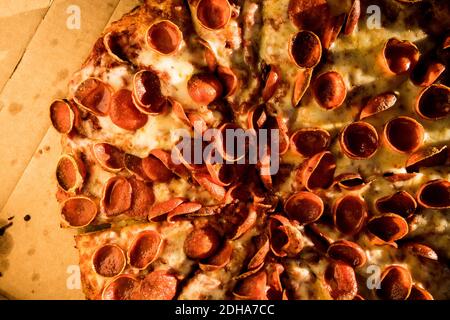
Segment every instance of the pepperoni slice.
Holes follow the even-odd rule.
[[[72,108],[68,102],[64,100],[56,100],[51,104],[50,109],[50,118],[53,126],[59,133],[63,134],[67,134],[71,132],[74,126],[75,118],[75,114],[72,109]]]
[[[146,158],[142,159],[142,168],[147,177],[152,181],[162,182],[166,182],[172,179],[173,177],[172,171],[167,168],[159,159],[152,155],[151,155]]]
[[[345,25],[344,32],[345,35],[349,35],[353,33],[356,28],[357,27],[361,12],[361,7],[360,0],[354,0],[349,12],[347,18]]]
[[[267,235],[263,234],[258,238],[259,242],[258,250],[256,252],[248,264],[248,268],[249,270],[256,269],[262,265],[267,255],[270,251],[270,243],[269,239]]]
[[[77,197],[73,197],[68,199],[63,203],[61,212],[62,216],[67,223],[72,227],[77,228],[84,227],[90,224],[95,218],[97,214],[97,205],[90,199],[86,197],[79,196]]]
[[[177,218],[181,216],[192,214],[198,211],[202,208],[202,205],[198,203],[192,202],[184,202],[176,207],[176,208],[169,213],[167,217],[167,221],[172,222]]]
[[[102,296],[102,300],[134,300],[135,295],[139,287],[139,281],[134,276],[130,275],[119,275],[110,282],[107,285],[103,291]]]
[[[314,243],[315,247],[322,251],[326,252],[331,244],[333,243],[333,239],[330,238],[326,233],[322,231],[318,224],[314,223],[309,225],[305,226],[305,232],[309,239]]]
[[[206,227],[193,230],[186,238],[184,244],[184,251],[187,256],[192,259],[205,259],[211,257],[216,252],[220,245],[220,239],[218,233],[212,227]]]
[[[150,273],[143,279],[140,288],[140,295],[143,300],[172,300],[176,296],[178,281],[176,277],[167,271],[163,270],[158,270]]]
[[[245,278],[238,283],[234,292],[233,293],[236,298],[244,300],[244,299],[249,300],[267,300],[267,275],[265,271],[261,271],[257,273]]]
[[[330,134],[326,130],[318,128],[308,128],[304,129],[301,129],[297,131],[292,135],[290,140],[293,147],[296,152],[305,157],[309,158],[319,153],[327,150],[330,144],[331,138]]]
[[[395,265],[386,268],[383,272],[381,276],[381,287],[377,293],[380,298],[387,300],[406,300],[411,292],[412,286],[412,279],[411,275],[409,271],[403,267]]]
[[[127,179],[123,177],[117,176],[118,177],[113,177],[108,180],[105,186],[101,203],[103,209],[108,217],[115,216],[120,214],[130,209],[132,200],[132,187],[130,183]]]
[[[210,174],[196,173],[193,176],[196,181],[205,189],[216,199],[220,201],[224,199],[226,194],[226,190],[221,186],[217,184],[216,184],[210,180]]]
[[[171,199],[163,202],[155,203],[150,210],[148,215],[148,219],[151,220],[156,219],[154,218],[160,217],[172,211],[180,205],[185,201],[183,198],[173,198]]]
[[[312,87],[314,96],[318,104],[323,108],[330,110],[340,107],[344,103],[347,93],[346,85],[342,77],[338,72],[334,71],[329,71],[318,76],[314,81]]]
[[[269,263],[267,267],[267,284],[269,287],[267,294],[269,300],[283,300],[285,292],[284,292],[280,277],[285,270],[282,264],[278,263]]]
[[[408,225],[405,219],[400,216],[396,214],[391,213],[387,213],[379,216],[374,217],[368,222],[367,227],[370,232],[382,240],[386,242],[390,242],[399,240],[406,236],[409,230]]]
[[[172,22],[168,20],[163,20],[155,23],[151,25],[147,32],[147,42],[149,46],[157,52],[164,55],[169,55],[175,53],[180,47],[183,38],[183,34],[177,25]]]
[[[316,66],[320,61],[322,54],[322,48],[320,40],[318,36],[314,33],[310,31],[300,31],[292,37],[289,43],[289,54],[291,58],[296,65],[301,68],[312,68]]]
[[[109,111],[112,98],[112,90],[109,86],[99,79],[95,78],[89,78],[84,81],[78,86],[74,95],[74,100],[81,108],[98,116],[106,116]]]
[[[440,76],[446,69],[445,65],[435,59],[431,59],[427,58],[423,59],[421,58],[418,63],[413,70],[410,76],[411,80],[415,85],[423,87],[427,87],[433,84]]]
[[[365,202],[361,197],[354,195],[347,195],[342,197],[337,200],[333,207],[333,216],[334,224],[339,231],[345,234],[355,234],[359,232],[363,226],[367,216],[368,211],[367,206]]]
[[[336,162],[334,157],[331,152],[325,151],[314,156],[306,161],[304,168],[299,168],[298,172],[300,180],[303,184],[309,191],[313,191],[319,189],[327,189],[332,185],[335,171],[336,169]]]
[[[157,158],[169,169],[174,173],[180,177],[182,178],[186,178],[189,176],[189,172],[186,167],[182,164],[175,164],[172,160],[171,154],[168,152],[161,149],[155,149],[151,151],[151,155],[155,156]]]
[[[344,25],[345,19],[346,19],[346,15],[347,14],[343,13],[342,14],[335,16],[331,17],[327,22],[323,31],[322,40],[322,47],[327,50],[330,49],[331,45],[335,42]]]
[[[352,300],[356,296],[357,292],[357,283],[355,273],[352,267],[344,263],[340,262],[331,262],[326,269],[324,275],[324,283],[331,296],[335,300]]]
[[[386,124],[384,128],[383,135],[386,145],[391,149],[397,152],[402,153],[412,153],[418,150],[422,145],[424,141],[424,129],[422,125],[418,122],[412,118],[404,116],[400,116],[395,118],[391,120]]]
[[[125,40],[126,41],[127,34],[124,32],[108,32],[103,38],[103,43],[106,50],[110,56],[118,62],[123,63],[128,61],[127,55],[122,46]]]
[[[133,98],[136,103],[135,106],[143,113],[153,115],[161,113],[165,104],[166,100],[161,91],[161,85],[160,80],[158,76],[154,71],[143,70],[138,72],[134,75],[133,82]]]
[[[302,225],[309,224],[318,220],[322,216],[324,209],[324,205],[322,199],[318,196],[310,192],[300,192],[291,196],[286,202],[284,206],[284,209],[289,218],[296,221]]]
[[[279,69],[277,66],[271,65],[270,70],[267,76],[267,78],[265,82],[264,88],[262,92],[262,96],[263,100],[267,102],[275,93],[278,87],[281,80],[281,74]]]
[[[231,69],[227,67],[219,66],[217,69],[217,74],[223,85],[224,91],[224,97],[229,97],[234,95],[238,87],[238,79],[234,71]]]
[[[142,164],[142,159],[138,157],[131,154],[125,154],[124,159],[125,168],[132,174],[142,180],[149,180],[148,176],[147,175],[144,171]]]
[[[422,288],[415,284],[413,284],[410,294],[407,299],[408,300],[434,300],[433,296],[426,290]]]
[[[235,240],[241,237],[255,225],[257,218],[257,213],[254,207],[250,207],[247,211],[247,214],[245,218],[239,225],[234,233],[233,238],[231,239]]]
[[[203,263],[200,263],[199,266],[203,271],[213,271],[218,270],[223,268],[230,262],[233,251],[233,246],[231,242],[230,241],[226,241],[221,249],[213,256]]]
[[[292,106],[295,108],[300,106],[300,103],[310,84],[310,83],[312,76],[312,69],[300,69],[297,73],[294,84],[293,92],[292,97]]]
[[[94,253],[92,262],[94,267],[95,272],[100,275],[106,277],[113,277],[119,274],[124,270],[126,263],[126,259],[125,255],[123,251],[119,246],[111,244],[107,244],[100,247]]]
[[[293,226],[288,219],[283,216],[279,215],[271,215],[269,223],[269,229],[270,247],[272,251],[275,255],[279,257],[283,257],[287,256],[292,257],[298,254],[303,248],[303,241],[301,233]]]
[[[107,143],[95,143],[92,147],[92,152],[97,163],[104,169],[111,172],[117,172],[121,170],[125,167],[124,155],[123,151],[112,145]]]
[[[363,178],[362,178],[360,174],[356,173],[343,173],[338,176],[334,179],[336,184],[340,189],[347,190],[359,190],[365,186],[367,185]]]
[[[128,179],[129,183],[131,184],[132,190],[132,197],[131,208],[125,213],[131,217],[140,218],[147,217],[148,210],[150,209],[154,202],[154,195],[153,191],[152,186],[142,181],[136,179],[133,177]]]
[[[215,30],[222,29],[227,25],[230,20],[231,16],[231,6],[227,0],[199,0],[197,7],[197,18],[201,25],[205,28]]]
[[[346,263],[354,268],[363,266],[366,263],[367,259],[366,255],[363,249],[356,243],[350,241],[344,240],[338,240],[330,245],[327,251],[329,257],[335,260],[341,261]]]
[[[421,186],[417,194],[417,200],[420,205],[425,208],[438,209],[445,209],[450,208],[450,182],[442,179],[436,179],[438,180],[433,180],[426,183]]]
[[[362,110],[359,117],[360,120],[370,117],[391,108],[396,104],[397,100],[397,95],[392,92],[385,92],[371,98],[366,104]]]
[[[352,123],[345,127],[341,133],[340,138],[340,145],[342,152],[350,158],[358,160],[371,158],[376,152],[379,144],[377,131],[371,124],[361,121]]]
[[[421,117],[428,120],[438,120],[446,118],[450,113],[450,88],[444,85],[440,84],[435,84],[426,88],[421,92],[416,101],[415,108],[416,113]]]
[[[109,113],[112,122],[119,127],[126,130],[131,131],[135,131],[141,128],[146,124],[148,120],[148,116],[140,112],[136,107],[133,101],[132,96],[132,91],[125,89],[121,89],[114,94],[112,98],[111,107]]]
[[[399,215],[405,218],[407,218],[414,214],[417,208],[417,203],[412,195],[405,191],[399,191],[391,195],[386,196],[376,200],[375,204],[378,211],[382,213],[394,213]]]
[[[129,262],[132,267],[142,270],[145,269],[153,262],[157,259],[161,251],[163,243],[163,239],[159,233],[153,230],[147,230],[139,233],[135,238],[128,251]]]
[[[214,75],[206,73],[200,73],[202,74],[197,74],[191,77],[187,84],[188,88],[188,92],[191,98],[197,103],[203,105],[208,105],[218,98],[222,96],[223,91],[223,87],[221,83]]]
[[[78,159],[71,155],[66,154],[61,156],[58,162],[56,172],[56,176],[59,187],[66,192],[72,193],[78,190],[82,187],[86,173],[85,167],[82,161]]]
[[[438,256],[436,252],[433,249],[426,245],[420,243],[410,242],[411,243],[406,243],[403,247],[406,251],[414,255],[419,257],[436,261],[438,260]]]
[[[415,172],[419,172],[420,169],[426,167],[431,167],[444,165],[447,161],[449,157],[448,146],[444,146],[439,148],[437,147],[425,148],[427,149],[417,151],[410,156],[407,161],[405,167],[408,173]]]
[[[411,42],[406,40],[402,41],[395,38],[390,38],[385,44],[382,53],[383,61],[383,65],[386,70],[396,75],[402,74],[412,70],[419,60],[420,53],[416,45]]]

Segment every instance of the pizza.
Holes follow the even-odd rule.
[[[56,165],[57,197],[60,204],[61,227],[78,229],[76,238],[83,289],[87,299],[181,299],[298,300],[311,299],[360,300],[368,299],[421,300],[450,299],[450,150],[450,80],[450,5],[437,0],[411,1],[402,0],[352,1],[314,0],[147,0],[106,29],[79,70],[71,78],[67,96],[50,104],[52,126],[61,134],[63,152]]]

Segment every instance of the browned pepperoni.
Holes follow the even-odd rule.
[[[314,81],[312,86],[315,99],[320,106],[328,110],[331,110],[337,108],[343,104],[347,94],[347,91],[345,83],[342,77],[338,72],[334,71],[329,71],[318,76]]]
[[[338,300],[352,300],[356,296],[357,292],[357,284],[356,277],[354,271],[352,267],[344,263],[340,262],[331,262],[325,271],[324,276],[325,285],[330,294],[333,299]]]
[[[422,145],[424,141],[424,129],[422,125],[418,122],[412,118],[404,116],[400,116],[390,120],[384,127],[383,135],[386,145],[393,150],[400,153],[411,153],[417,151]]]
[[[413,284],[410,294],[407,299],[408,300],[434,300],[433,296],[426,290],[422,288],[415,284]]]
[[[126,213],[129,217],[142,218],[146,217],[149,210],[154,202],[154,195],[153,190],[151,185],[145,182],[136,179],[133,177],[128,179],[131,185],[132,189],[132,200],[130,209]]]
[[[450,182],[442,179],[436,179],[428,182],[422,185],[419,190],[417,196],[417,200],[420,205],[426,208],[439,209],[445,209],[450,208]]]
[[[95,272],[98,274],[105,277],[112,277],[120,274],[123,270],[126,264],[126,260],[125,255],[122,249],[116,245],[108,244],[102,246],[98,248],[94,254],[93,259],[93,264]]]
[[[359,116],[360,120],[364,119],[371,116],[375,115],[391,108],[396,104],[397,100],[397,95],[392,92],[384,92],[372,98],[366,103]]]
[[[139,233],[135,238],[128,251],[130,265],[138,269],[145,269],[153,262],[157,259],[160,252],[163,244],[163,240],[160,234],[153,230],[147,230]]]
[[[342,150],[349,158],[356,159],[367,159],[373,156],[377,150],[379,145],[378,136],[376,129],[370,124],[365,122],[359,121],[361,122],[355,122],[345,127],[341,134],[340,139],[340,145]]]
[[[386,242],[390,242],[398,240],[402,238],[407,234],[409,230],[408,225],[405,219],[400,216],[396,214],[391,213],[387,213],[382,215],[373,217],[368,223],[367,226],[368,230],[374,235]]]
[[[388,266],[383,272],[381,276],[381,288],[377,292],[378,296],[386,300],[406,300],[411,292],[412,284],[412,280],[411,275],[409,271],[403,267],[399,266]]]
[[[313,191],[319,189],[326,189],[332,185],[335,171],[336,169],[336,163],[335,158],[330,152],[326,151],[315,155],[307,161],[304,169],[297,172],[301,173],[300,177],[303,184],[309,191]]]
[[[220,81],[212,74],[203,73],[201,74],[197,74],[191,77],[187,84],[188,88],[188,92],[190,96],[196,103],[204,105],[208,105],[218,98],[222,96],[223,91],[223,87]]]
[[[104,300],[133,300],[137,291],[139,287],[139,281],[134,276],[130,275],[120,275],[109,282],[103,291],[102,298]]]
[[[436,252],[433,249],[426,245],[420,243],[410,242],[405,244],[403,247],[408,252],[414,255],[419,257],[436,261],[438,260],[438,256]]]
[[[314,155],[327,150],[330,144],[331,137],[327,130],[317,128],[308,128],[304,129],[301,129],[295,132],[291,137],[291,143],[295,151],[296,151],[303,156],[308,158],[314,156]]]
[[[183,38],[183,35],[179,27],[172,22],[168,20],[162,20],[152,25],[147,32],[147,42],[150,47],[160,53],[166,55],[171,54],[177,51],[180,46],[181,42]]]
[[[390,38],[386,43],[383,49],[384,67],[389,71],[397,75],[405,73],[413,69],[417,63],[420,57],[420,53],[417,47],[411,42],[406,40],[402,41],[395,38]]]
[[[186,238],[184,244],[184,249],[185,253],[189,258],[194,259],[205,259],[212,256],[216,252],[219,247],[220,243],[220,239],[218,233],[212,227],[206,227],[193,230]]]
[[[158,270],[150,273],[143,279],[140,288],[140,295],[143,300],[172,300],[175,296],[177,291],[178,281],[176,277],[169,272],[164,270]]]
[[[446,69],[444,64],[436,60],[427,58],[423,59],[421,58],[411,74],[410,77],[412,81],[415,85],[423,87],[427,87],[433,84],[440,76]]]
[[[167,219],[169,222],[173,222],[177,217],[183,216],[195,213],[201,209],[202,205],[198,203],[192,202],[184,202],[178,206],[168,214]]]
[[[180,205],[185,201],[183,198],[173,198],[171,199],[163,202],[155,203],[150,210],[148,215],[148,219],[151,220],[155,218],[159,217],[172,211]]]
[[[365,202],[361,197],[353,195],[347,195],[342,197],[337,200],[333,207],[333,215],[334,223],[337,229],[341,232],[345,234],[355,234],[360,231],[363,226],[367,216],[367,206]]]
[[[449,152],[447,146],[443,146],[441,147],[435,147],[427,148],[423,150],[420,150],[412,154],[408,159],[405,166],[408,173],[414,172],[418,172],[422,168],[438,166],[444,165],[447,161],[449,157]]]
[[[143,170],[148,178],[152,181],[162,182],[166,182],[173,178],[172,171],[167,168],[159,159],[152,155],[151,155],[146,158],[142,159],[142,166]]]
[[[417,99],[415,106],[415,110],[418,115],[425,119],[430,120],[437,120],[442,119],[446,117],[450,114],[450,88],[444,85],[440,84],[434,84],[424,89],[421,93]]]
[[[134,86],[133,95],[136,106],[141,112],[148,114],[156,114],[161,113],[165,104],[166,100],[161,91],[161,84],[158,76],[155,72],[144,70],[135,74],[133,81]]]
[[[124,154],[121,150],[114,146],[110,144],[106,143],[95,143],[92,147],[94,157],[98,163],[101,167],[108,171],[115,172],[119,171],[123,169],[125,165],[124,158]]]
[[[318,196],[310,192],[300,192],[291,196],[286,202],[284,206],[284,209],[289,218],[298,222],[302,225],[309,224],[319,219],[323,213],[324,209],[324,205],[322,199]]]
[[[197,173],[193,175],[194,179],[205,189],[216,199],[219,200],[223,200],[225,196],[226,192],[226,190],[221,186],[212,182],[209,174]]]
[[[113,177],[108,180],[105,186],[101,203],[104,210],[107,216],[115,216],[120,214],[130,209],[132,200],[132,189],[131,185],[127,179],[123,177],[117,176],[118,177]]]
[[[327,253],[330,258],[344,262],[348,264],[353,267],[361,267],[366,263],[367,259],[366,255],[363,249],[356,243],[350,241],[344,240],[338,240],[331,244],[328,249]]]
[[[224,28],[228,23],[231,17],[231,6],[227,0],[199,0],[197,7],[197,18],[202,26],[208,29],[216,30]]]
[[[304,68],[312,68],[316,66],[319,62],[321,58],[322,54],[322,48],[320,40],[318,36],[314,33],[310,31],[300,31],[292,37],[289,43],[289,54],[294,63],[299,67]]]
[[[148,178],[146,174],[143,169],[142,163],[142,159],[138,157],[131,154],[125,154],[124,159],[124,164],[126,169],[132,174],[133,174],[137,177],[142,180],[148,180]]]
[[[58,162],[56,172],[56,176],[59,187],[63,190],[70,193],[75,191],[81,187],[83,183],[85,175],[85,169],[84,165],[82,161],[70,155],[66,154],[61,156],[60,160]]]
[[[335,182],[339,187],[340,189],[349,190],[358,190],[362,188],[367,185],[366,183],[359,173],[344,173],[335,177]]]
[[[239,83],[238,79],[234,71],[231,69],[227,67],[219,66],[217,69],[217,74],[223,85],[224,89],[224,96],[227,97],[234,95],[238,87],[238,83]]]
[[[101,116],[106,116],[110,110],[110,106],[112,98],[112,91],[110,87],[102,81],[98,79],[94,78],[89,78],[84,81],[78,86],[74,95],[74,101],[82,108],[96,115]]]
[[[327,50],[331,47],[331,46],[336,40],[344,25],[345,19],[346,19],[346,15],[347,14],[343,13],[342,14],[335,16],[331,17],[327,22],[323,31],[322,38],[322,47]]]
[[[259,244],[258,249],[248,264],[248,269],[250,270],[255,269],[259,267],[263,264],[265,259],[267,255],[270,251],[270,242],[268,236],[264,234],[262,234],[257,240],[257,245]]]
[[[235,297],[239,299],[258,300],[267,300],[267,275],[265,271],[261,271],[257,273],[245,278],[238,283],[234,292]]]
[[[415,211],[417,207],[417,203],[412,195],[405,191],[398,191],[398,192],[381,198],[376,201],[375,205],[379,212],[384,213],[395,213],[405,218],[407,218],[412,215]]]
[[[288,219],[283,216],[279,215],[270,215],[269,227],[270,247],[272,251],[276,256],[281,257],[289,256],[291,257],[297,255],[303,248],[303,240],[301,235],[296,228],[292,225]]]
[[[230,241],[226,241],[221,249],[213,256],[203,263],[199,264],[200,268],[205,271],[212,271],[217,270],[223,268],[230,262],[233,251],[233,246],[231,242]]]
[[[74,125],[75,115],[70,105],[67,101],[61,100],[56,100],[51,104],[50,109],[50,118],[53,126],[58,132],[62,134],[66,134],[70,133]]]
[[[262,92],[262,96],[264,101],[268,101],[275,93],[277,89],[281,79],[281,74],[277,66],[272,65],[271,64],[269,73],[265,82],[265,84],[264,88]]]
[[[67,199],[64,203],[63,202],[61,213],[66,222],[72,227],[83,227],[89,225],[95,218],[97,214],[97,206],[90,198],[80,196]]]
[[[357,27],[361,12],[361,7],[360,0],[354,0],[350,10],[348,14],[347,19],[345,24],[344,33],[345,35],[349,35],[353,33],[353,32],[356,28]]]
[[[312,76],[312,69],[300,69],[297,73],[295,80],[292,97],[292,106],[295,108],[300,106],[300,103],[310,84],[310,83]]]
[[[126,130],[131,131],[135,131],[141,128],[146,124],[148,120],[148,116],[140,112],[136,107],[133,101],[132,96],[132,91],[125,89],[121,89],[114,94],[112,98],[111,107],[109,113],[112,122],[119,127]]]

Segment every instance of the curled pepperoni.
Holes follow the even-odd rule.
[[[98,116],[105,116],[109,113],[110,106],[112,99],[112,90],[109,86],[99,79],[95,78],[89,78],[84,81],[78,86],[74,95],[74,100],[81,108]]]
[[[184,198],[172,198],[172,199],[162,202],[155,203],[151,208],[148,215],[148,219],[151,221],[156,218],[164,215],[172,211],[184,202]]]
[[[67,223],[71,227],[77,228],[84,227],[90,224],[95,218],[97,214],[97,206],[91,199],[86,197],[79,196],[77,197],[73,197],[68,199],[63,203],[61,211],[62,216]]]
[[[236,168],[234,165],[230,164],[212,164],[209,162],[207,162],[206,165],[208,171],[211,177],[212,181],[213,182],[218,185],[223,186],[223,187],[231,185],[232,183],[236,178]]]
[[[182,164],[177,164],[172,161],[172,158],[170,153],[161,149],[154,149],[151,151],[151,155],[155,156],[157,158],[169,169],[174,173],[180,177],[185,178],[189,176],[189,172],[186,167]]]
[[[444,85],[440,84],[435,84],[426,88],[421,92],[416,101],[415,108],[416,113],[421,117],[428,120],[437,120],[442,119],[448,116],[450,112],[450,88]]]
[[[226,241],[222,247],[216,254],[212,256],[204,262],[199,264],[199,267],[204,271],[213,271],[221,269],[225,267],[230,261],[232,256],[233,250],[233,246],[231,242],[230,241]]]
[[[385,92],[371,98],[366,104],[362,110],[359,117],[361,120],[366,118],[377,114],[391,108],[396,104],[397,100],[397,95],[392,92]]]
[[[176,277],[167,271],[161,270],[150,272],[142,281],[140,287],[140,297],[144,300],[172,300],[176,296],[178,281]]]
[[[152,155],[150,155],[146,158],[142,159],[142,167],[143,171],[149,180],[156,182],[166,182],[173,178],[172,171],[167,168],[159,159]]]
[[[132,267],[143,270],[147,268],[150,264],[156,260],[161,251],[163,243],[163,239],[159,233],[153,230],[147,230],[139,233],[135,238],[130,246],[128,252],[129,262]]]
[[[168,214],[167,219],[167,221],[172,222],[178,217],[186,215],[193,214],[199,211],[202,207],[202,205],[198,203],[192,202],[184,202],[178,206]]]
[[[269,300],[286,300],[285,293],[281,281],[280,276],[285,270],[282,264],[278,263],[269,263],[266,270],[267,274],[267,284],[269,287],[267,294]]]
[[[126,178],[118,176],[117,177],[113,177],[108,180],[104,188],[103,195],[101,203],[102,207],[105,212],[107,216],[115,216],[120,214],[126,211],[131,207],[132,195],[132,189],[131,185]]]
[[[345,127],[341,133],[339,141],[341,149],[345,155],[352,159],[367,159],[373,156],[376,152],[378,148],[379,142],[378,135],[376,130],[370,123],[360,121],[352,123]]]
[[[414,213],[417,208],[417,203],[412,195],[405,191],[399,191],[395,193],[381,198],[376,200],[375,204],[378,211],[382,213],[394,213],[399,215],[405,218],[407,218],[414,214]]]
[[[183,39],[183,35],[181,31],[177,25],[172,22],[168,20],[163,20],[155,23],[151,25],[147,32],[147,37],[146,39],[149,46],[157,52],[164,55],[174,54],[179,48]]]
[[[194,230],[189,234],[185,240],[184,245],[184,251],[187,256],[192,259],[205,259],[210,257],[215,254],[220,245],[220,239],[218,233],[213,228],[209,227],[199,228]]]
[[[438,61],[434,59],[420,59],[418,63],[413,70],[410,76],[411,80],[415,85],[423,87],[427,87],[433,84],[440,76],[446,69],[445,65]]]
[[[361,175],[357,173],[343,173],[338,176],[334,179],[336,184],[340,189],[347,190],[358,190],[362,188],[367,185],[365,181]]]
[[[305,232],[308,237],[313,243],[318,250],[327,252],[329,246],[333,243],[333,239],[330,238],[326,233],[322,231],[318,224],[314,223],[305,226]]]
[[[355,234],[359,232],[363,226],[367,216],[368,211],[367,206],[365,202],[360,196],[352,195],[347,195],[342,197],[337,200],[333,207],[333,218],[335,227],[341,232],[345,234]]]
[[[410,156],[407,161],[405,167],[408,173],[415,172],[419,172],[420,169],[426,167],[431,167],[444,165],[447,161],[449,157],[448,146],[444,146],[439,148],[437,147],[425,148],[427,149],[417,151]]]
[[[262,96],[263,100],[267,102],[275,93],[278,87],[281,80],[281,74],[279,69],[277,66],[271,65],[270,70],[267,76],[267,78],[265,82],[264,88],[262,92]]]
[[[109,113],[111,120],[114,124],[123,129],[130,131],[135,131],[141,128],[146,124],[148,120],[148,116],[140,112],[137,108],[133,101],[132,96],[132,91],[125,89],[121,89],[114,94],[112,98],[111,107]]]
[[[395,38],[390,38],[385,44],[383,48],[382,54],[383,60],[383,65],[386,69],[392,73],[397,75],[405,73],[413,69],[417,63],[420,57],[420,53],[417,47],[411,42],[406,40],[402,41]]]
[[[327,150],[330,144],[331,138],[329,132],[323,129],[317,128],[308,128],[304,129],[301,129],[293,133],[290,140],[292,146],[296,152],[303,156],[308,158],[314,156],[314,155]]]
[[[387,172],[383,174],[383,178],[390,182],[407,181],[412,179],[416,177],[417,174],[415,173],[397,173]]]
[[[236,298],[242,300],[267,300],[267,275],[265,271],[261,271],[256,273],[245,278],[238,283],[233,293]]]
[[[125,166],[125,155],[123,151],[112,145],[107,143],[95,143],[92,147],[92,152],[96,161],[102,168],[108,171],[115,172],[122,170]]]
[[[312,76],[312,69],[300,69],[297,73],[294,84],[292,98],[292,106],[295,107],[299,107],[300,103],[310,84],[310,83]]]
[[[92,262],[94,267],[95,272],[100,275],[106,277],[113,277],[119,274],[124,270],[126,263],[126,259],[125,255],[123,251],[119,246],[111,244],[107,244],[100,247],[94,253]]]
[[[409,117],[404,116],[400,116],[395,118],[391,120],[386,124],[384,128],[383,135],[386,145],[391,149],[397,152],[402,153],[411,153],[416,151],[422,146],[424,139],[424,128],[420,123],[413,119]]]
[[[208,67],[209,71],[214,72],[216,69],[218,64],[217,59],[214,52],[208,42],[202,39],[198,39],[200,44],[204,49],[204,57],[206,64]]]
[[[127,53],[125,52],[124,47],[125,41],[128,41],[128,34],[125,32],[108,32],[103,38],[103,43],[106,50],[111,57],[118,62],[123,63],[128,61]]]
[[[214,75],[206,73],[201,73],[192,76],[189,80],[187,86],[189,95],[196,103],[204,105],[208,105],[218,98],[222,96],[223,91],[223,87],[221,83]]]
[[[129,217],[142,218],[147,216],[148,211],[154,202],[154,195],[153,190],[151,185],[145,182],[139,180],[133,177],[128,179],[129,183],[131,184],[132,190],[132,200],[130,209],[126,213]]]
[[[322,54],[322,48],[320,40],[316,34],[310,31],[300,31],[292,37],[289,43],[289,54],[294,63],[299,67],[304,68],[312,68],[316,66],[319,62],[321,58]]]
[[[60,158],[57,165],[56,172],[56,176],[59,187],[66,192],[72,193],[78,190],[82,187],[86,173],[85,166],[81,160],[73,156],[68,154],[63,154]]]
[[[377,237],[386,242],[390,242],[399,240],[406,236],[409,230],[408,225],[405,219],[400,216],[396,214],[391,213],[387,213],[379,216],[376,216],[369,220],[367,227],[370,232]]]
[[[246,213],[245,220],[241,221],[233,235],[232,239],[235,240],[239,238],[252,228],[255,224],[257,219],[257,213],[254,207],[250,207],[245,213]]]
[[[238,79],[235,73],[232,69],[223,66],[219,66],[217,69],[217,74],[223,85],[224,91],[223,95],[225,96],[223,97],[229,97],[234,95],[238,87]]]
[[[356,243],[350,241],[344,240],[338,240],[330,245],[327,251],[328,256],[333,259],[344,262],[348,264],[353,267],[361,267],[366,263],[367,259],[366,255],[363,249]]]
[[[125,167],[129,172],[137,177],[142,180],[148,180],[148,178],[142,167],[142,159],[138,157],[131,154],[125,154],[124,159],[124,165]]]
[[[152,115],[161,113],[165,104],[166,100],[161,91],[161,85],[160,80],[158,76],[154,71],[143,70],[138,72],[134,75],[133,82],[133,98],[134,102],[136,102],[135,106],[143,113]]]
[[[257,239],[260,245],[256,244],[258,249],[248,264],[248,269],[250,270],[259,268],[264,262],[265,259],[267,255],[270,251],[270,242],[268,236],[264,234],[263,234]]]
[[[322,47],[327,50],[330,49],[331,45],[335,42],[344,25],[345,19],[346,19],[346,15],[347,14],[343,13],[342,14],[335,16],[331,17],[326,24],[325,28],[324,28],[322,36]]]
[[[438,256],[436,252],[431,248],[428,246],[420,243],[410,242],[411,243],[406,243],[403,247],[406,251],[414,255],[419,257],[436,261],[438,260]]]
[[[426,290],[422,288],[415,284],[413,284],[411,290],[410,294],[407,299],[408,300],[434,300],[433,296]]]
[[[438,180],[433,180],[426,183],[421,186],[417,194],[417,200],[420,205],[425,208],[438,209],[445,209],[450,208],[450,182],[442,179],[436,179]]]
[[[197,18],[201,25],[205,28],[215,30],[221,29],[225,27],[228,23],[231,17],[231,6],[227,0],[199,0],[197,7]]]
[[[103,291],[102,296],[102,300],[134,300],[137,291],[139,287],[139,280],[135,276],[131,275],[119,275],[110,282],[107,285]]]
[[[313,191],[319,189],[326,189],[332,185],[335,171],[336,169],[336,162],[334,157],[331,152],[325,151],[320,153],[313,156],[313,157],[306,161],[304,168],[298,168],[297,176],[305,187],[310,191]]]
[[[56,100],[51,104],[50,109],[50,118],[53,126],[59,133],[63,134],[67,134],[71,132],[74,126],[75,118],[75,114],[70,105],[67,101],[63,100]]]
[[[284,206],[284,210],[291,220],[296,221],[302,225],[309,224],[318,220],[322,216],[324,209],[324,205],[322,199],[318,196],[310,192],[298,192],[290,197],[286,202]]]
[[[377,292],[378,296],[383,299],[388,300],[406,300],[411,292],[412,284],[412,279],[411,275],[409,271],[403,267],[395,265],[387,267],[382,273],[381,278],[381,288]]]
[[[209,174],[197,173],[193,173],[193,177],[199,184],[201,186],[205,189],[217,200],[222,200],[225,198],[226,192],[225,188],[220,185],[217,184],[212,181]]]
[[[357,286],[356,277],[354,271],[352,267],[344,263],[335,261],[337,262],[331,262],[326,269],[324,275],[324,283],[326,288],[329,292],[331,296],[334,300],[352,300],[356,296],[357,292]]]
[[[193,126],[192,125],[191,121],[185,111],[183,107],[179,102],[172,98],[168,98],[168,101],[172,109],[173,114],[182,122],[189,127]]]
[[[276,256],[281,257],[285,257],[287,256],[292,257],[298,254],[303,248],[303,239],[301,233],[292,225],[288,219],[283,216],[279,215],[271,215],[269,223],[269,229],[270,247],[272,251]]]
[[[318,104],[323,108],[330,110],[337,108],[343,104],[347,94],[347,91],[345,83],[342,77],[338,72],[334,71],[329,71],[318,76],[314,81],[312,87],[314,96]]]
[[[360,0],[354,0],[349,12],[347,18],[345,25],[344,32],[345,35],[349,35],[353,33],[353,32],[356,28],[358,24],[358,21],[360,17],[361,13],[361,7]]]

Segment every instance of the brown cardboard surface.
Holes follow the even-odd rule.
[[[0,190],[0,227],[12,221],[12,225],[0,239],[0,293],[10,298],[21,299],[82,299],[83,295],[79,287],[79,278],[77,274],[78,255],[74,247],[73,230],[59,228],[59,206],[54,197],[56,182],[54,176],[54,168],[60,153],[60,137],[53,128],[49,129],[48,108],[51,101],[57,97],[64,97],[69,77],[80,65],[87,55],[94,42],[109,20],[116,20],[138,4],[137,0],[81,0],[61,1],[55,0],[48,11],[33,37],[18,67],[0,94],[0,149],[9,151],[0,154],[0,176],[2,183]],[[66,9],[70,5],[79,5],[81,9],[82,23],[81,30],[67,30],[65,23],[67,18]],[[26,215],[32,218],[28,221],[23,220]],[[28,0],[14,1],[20,4]]]

